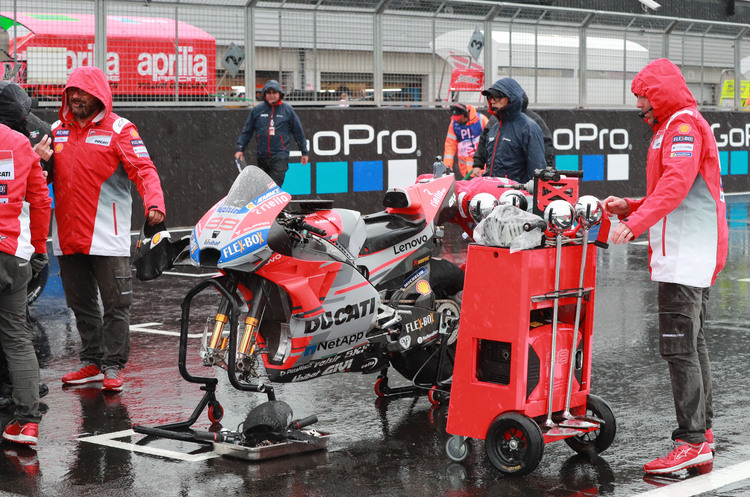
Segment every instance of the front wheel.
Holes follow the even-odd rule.
[[[456,435],[452,435],[446,443],[446,453],[451,460],[459,463],[465,460],[469,453],[468,445],[466,442],[466,437]]]
[[[515,413],[507,413],[499,416],[493,421],[488,430],[485,442],[486,452],[491,462],[498,470],[507,475],[521,476],[529,473],[537,467],[543,455],[544,439],[540,428],[534,421],[525,416]]]
[[[602,422],[597,430],[585,433],[579,436],[566,438],[565,441],[573,450],[580,454],[587,453],[593,450],[597,453],[601,453],[609,447],[615,438],[616,430],[616,421],[610,406],[602,399],[597,396],[589,394],[587,397],[586,408],[586,416],[600,419]]]

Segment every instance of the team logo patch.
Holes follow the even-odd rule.
[[[692,157],[692,152],[675,152],[670,154],[670,157]]]
[[[140,145],[144,145],[143,141],[140,139],[133,139],[135,140],[131,140],[131,146],[135,147],[136,146]]]
[[[7,195],[8,187],[8,185],[6,184],[0,184],[0,195]]]
[[[672,141],[675,143],[684,142],[688,142],[693,143],[694,141],[694,136],[674,136]]]
[[[57,153],[61,152],[63,149],[63,144],[59,143],[55,145],[54,151]]]
[[[695,146],[691,143],[676,143],[678,144],[673,144],[671,148],[671,152],[688,151],[692,151],[694,147]]]
[[[94,129],[90,130],[86,139],[86,143],[105,146],[109,146],[111,142],[112,136],[112,131]]]
[[[139,134],[138,134],[137,130],[133,129],[130,130],[130,135],[134,138],[139,138]]]
[[[653,144],[651,148],[653,149],[657,149],[661,148],[662,143],[664,135],[664,131],[663,130],[659,130],[655,136],[653,140]]]
[[[5,180],[14,180],[14,167],[13,152],[10,150],[4,150],[0,152],[0,179]]]
[[[691,131],[691,127],[687,124],[681,124],[678,128],[678,132],[685,134]]]

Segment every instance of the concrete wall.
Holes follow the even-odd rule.
[[[380,210],[383,193],[390,187],[411,184],[418,175],[430,172],[435,156],[441,154],[450,116],[445,109],[399,108],[388,109],[332,107],[298,109],[310,146],[310,164],[304,167],[297,163],[292,164],[283,188],[299,198],[330,198],[336,205],[367,213]],[[156,109],[118,109],[117,113],[135,123],[160,173],[167,204],[167,225],[173,227],[193,225],[203,213],[225,195],[237,173],[233,158],[236,140],[247,115],[248,109]],[[616,111],[538,110],[555,136],[556,164],[559,169],[584,169],[581,194],[591,194],[601,198],[611,194],[623,196],[641,196],[645,194],[645,158],[652,130],[637,118],[637,109]],[[750,146],[750,116],[744,113],[708,112],[704,115],[714,128],[722,160],[723,180],[726,193],[750,191],[748,172],[748,150]],[[135,192],[134,229],[143,223],[141,201]],[[40,111],[37,115],[49,121],[57,120],[56,112]],[[254,146],[252,142],[245,154],[249,163],[254,162]]]

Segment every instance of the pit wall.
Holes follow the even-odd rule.
[[[297,108],[309,143],[310,161],[305,167],[299,163],[299,154],[294,155],[283,188],[298,198],[334,199],[334,205],[367,213],[382,210],[382,196],[388,188],[412,184],[418,175],[430,172],[436,155],[441,155],[450,117],[446,109],[388,108]],[[236,141],[249,110],[243,109],[116,109],[117,113],[136,124],[161,177],[167,205],[167,223],[169,227],[191,226],[227,192],[238,172],[233,160]],[[610,195],[639,197],[646,193],[645,158],[652,133],[649,127],[639,119],[635,110],[537,110],[554,134],[557,169],[583,169],[584,175],[579,192],[603,198]],[[724,188],[726,193],[749,192],[748,151],[750,147],[750,114],[737,112],[705,112],[704,116],[712,124],[720,151]],[[133,187],[135,197],[133,221],[134,230],[143,222],[141,202]],[[50,123],[58,118],[56,112],[44,110],[36,113]],[[248,163],[255,162],[255,140],[245,150]]]

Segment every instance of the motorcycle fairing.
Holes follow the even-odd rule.
[[[291,196],[279,188],[262,170],[252,165],[242,170],[235,180],[227,196],[212,207],[195,227],[191,235],[190,252],[192,263],[199,266],[214,266],[220,269],[231,268],[252,271],[272,256],[273,252],[268,246],[269,231],[277,215],[291,200]]]

